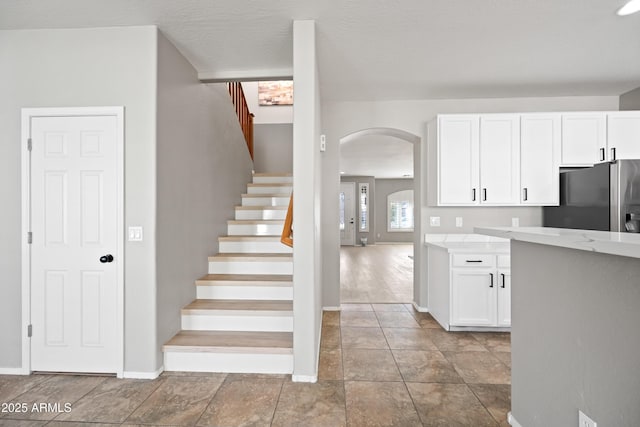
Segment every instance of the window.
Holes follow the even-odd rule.
[[[345,229],[345,194],[344,192],[340,192],[339,201],[339,212],[340,216],[339,220],[340,228],[339,226],[340,231],[344,231]]]
[[[412,232],[414,229],[413,190],[405,190],[401,191],[395,192],[387,196],[387,232]]]
[[[367,183],[359,183],[359,204],[360,208],[359,225],[359,232],[369,232],[369,227],[368,221],[369,213],[368,208],[369,184]]]

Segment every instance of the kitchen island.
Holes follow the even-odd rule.
[[[513,426],[578,426],[578,410],[582,411],[601,426],[640,426],[640,314],[640,234],[530,227],[524,228],[475,228],[476,233],[511,239],[511,270],[513,287],[511,296],[512,318],[511,330],[512,352],[512,407],[510,419]]]

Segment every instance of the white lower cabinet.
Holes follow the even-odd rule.
[[[428,247],[428,282],[429,312],[447,330],[463,329],[508,328],[511,324],[511,289],[510,254],[484,253],[470,254],[448,253],[444,250]]]

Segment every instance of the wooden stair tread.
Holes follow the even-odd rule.
[[[284,300],[219,300],[197,299],[192,302],[183,308],[183,313],[186,312],[204,310],[222,310],[255,311],[293,311],[293,302]]]
[[[209,257],[209,262],[222,262],[231,260],[237,262],[265,262],[269,261],[282,262],[287,262],[292,261],[293,257],[291,253],[220,253]]]
[[[236,206],[235,209],[238,210],[260,210],[264,211],[273,210],[287,210],[289,206]]]
[[[292,349],[293,345],[293,336],[292,332],[257,332],[253,331],[249,332],[227,331],[183,331],[178,333],[165,344],[163,350],[168,351],[173,350],[212,351],[219,348],[224,349],[236,348],[257,349]]]
[[[272,198],[276,197],[283,198],[289,198],[291,194],[289,193],[271,193],[267,194],[259,193],[246,193],[241,195],[242,198]]]
[[[288,172],[277,172],[275,173],[254,173],[253,176],[262,177],[292,177],[292,173]]]
[[[261,281],[266,282],[288,282],[293,280],[293,276],[291,275],[262,274],[208,274],[197,280],[197,282],[217,281],[224,281],[257,282]]]
[[[220,241],[255,241],[280,242],[280,236],[258,235],[259,236],[253,235],[233,235],[231,236],[219,236],[218,239]]]
[[[243,219],[241,220],[228,220],[227,223],[233,225],[244,225],[265,224],[282,225],[285,220],[283,219]]]

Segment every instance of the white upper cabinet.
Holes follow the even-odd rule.
[[[591,166],[596,163],[606,160],[606,113],[596,112],[580,112],[576,113],[562,113],[562,139],[561,166]]]
[[[520,202],[524,205],[559,205],[559,168],[561,125],[560,114],[533,113],[521,115],[520,152],[520,183],[521,187]]]
[[[640,159],[640,111],[623,111],[619,112],[611,112],[607,114],[607,159],[611,161],[618,159]]]
[[[520,132],[520,116],[516,114],[497,114],[493,115],[484,115],[480,117],[480,146],[479,150],[480,158],[480,203],[488,205],[511,205],[519,203],[519,176],[520,154],[519,136]]]
[[[438,117],[438,148],[437,152],[438,160],[437,168],[438,172],[438,205],[469,205],[478,204],[478,159],[479,137],[479,115],[448,115]]]

